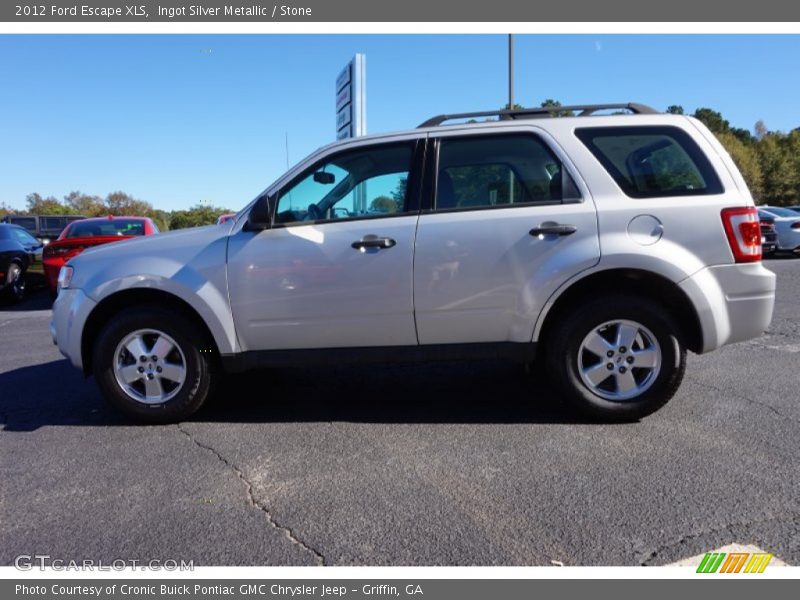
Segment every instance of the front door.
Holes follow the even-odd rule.
[[[276,194],[272,228],[259,232],[240,231],[230,238],[228,260],[229,296],[242,350],[298,349],[403,345],[417,345],[413,308],[412,282],[414,239],[418,216],[413,190],[417,189],[415,168],[416,140],[344,151],[328,156],[300,174]]]

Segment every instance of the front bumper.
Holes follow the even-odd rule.
[[[707,352],[728,344],[755,338],[763,334],[771,322],[775,299],[776,275],[757,262],[706,267],[680,283],[680,286],[693,302],[699,318],[703,336],[702,352]]]
[[[76,368],[83,369],[81,345],[82,334],[89,315],[97,303],[87,296],[79,289],[66,289],[60,291],[53,305],[50,326],[50,332],[54,342],[58,347],[60,352],[71,361]]]

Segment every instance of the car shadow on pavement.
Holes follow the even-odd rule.
[[[43,281],[40,285],[35,286],[33,290],[29,290],[27,296],[21,301],[16,303],[12,303],[5,297],[0,300],[0,312],[19,312],[45,310],[49,310],[52,308],[53,298],[48,290],[43,287]]]
[[[260,370],[222,377],[213,396],[205,407],[189,420],[197,422],[248,423],[328,422],[343,421],[365,423],[577,423],[585,421],[561,405],[556,394],[538,371],[526,373],[522,366],[496,362],[410,365],[381,365]],[[3,431],[32,431],[44,426],[125,426],[136,424],[106,404],[91,379],[85,379],[65,359],[0,373],[0,390],[4,390],[0,404],[0,419]]]

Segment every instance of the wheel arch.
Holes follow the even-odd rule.
[[[215,361],[219,361],[221,351],[219,345],[206,321],[192,305],[172,293],[157,289],[149,288],[134,288],[113,293],[102,300],[94,307],[87,319],[82,331],[81,342],[81,355],[84,374],[88,376],[91,372],[92,354],[96,339],[106,324],[120,311],[133,306],[152,305],[173,310],[191,322],[201,334],[211,350]]]
[[[570,284],[548,302],[549,307],[537,323],[534,338],[538,347],[546,351],[547,339],[556,323],[585,300],[610,292],[636,295],[646,297],[658,304],[673,317],[680,329],[678,333],[684,345],[690,350],[697,353],[701,352],[703,347],[703,331],[699,316],[691,300],[677,284],[663,276],[647,270],[626,268],[615,268],[594,272]]]

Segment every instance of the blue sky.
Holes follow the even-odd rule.
[[[286,169],[285,135],[289,137],[289,160],[292,164],[334,138],[334,79],[355,52],[367,54],[368,131],[372,133],[409,128],[437,113],[497,108],[507,101],[506,35],[1,35],[0,40],[0,201],[22,209],[30,192],[61,197],[74,189],[101,196],[119,189],[167,210],[187,207],[201,201],[238,210]],[[660,108],[679,103],[691,112],[700,105],[716,108],[735,126],[749,128],[760,118],[774,131],[800,127],[800,35],[678,35],[517,35],[516,40],[516,101],[531,107],[550,97],[568,103],[638,101]]]

